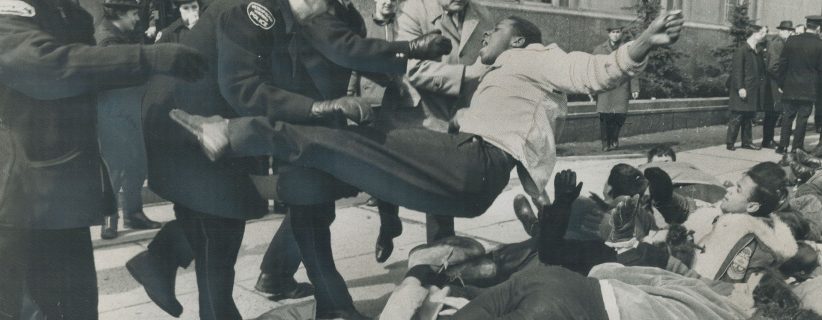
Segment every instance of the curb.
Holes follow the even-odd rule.
[[[589,160],[607,160],[621,158],[627,158],[631,159],[638,158],[644,158],[648,155],[636,153],[630,153],[628,154],[613,154],[593,155],[571,156],[557,156],[558,160],[574,161]]]

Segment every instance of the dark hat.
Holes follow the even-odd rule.
[[[610,26],[612,27],[607,27],[606,30],[607,32],[611,32],[616,30],[621,31],[625,28],[622,26]]]
[[[173,0],[173,3],[179,6],[180,5],[195,2],[200,2],[197,0]]]
[[[141,8],[140,4],[138,0],[104,0],[103,6],[110,8]]]
[[[784,20],[786,21],[781,21],[779,25],[778,25],[776,29],[785,30],[794,30],[793,22],[789,20]]]
[[[808,22],[812,22],[817,24],[822,23],[822,15],[808,15],[810,16],[806,16],[805,18],[807,21]]]

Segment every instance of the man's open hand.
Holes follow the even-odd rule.
[[[662,12],[649,26],[642,34],[639,38],[645,38],[651,46],[661,46],[673,44],[678,40],[684,21],[681,10],[674,10],[672,11]]]

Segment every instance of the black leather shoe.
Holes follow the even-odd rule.
[[[785,153],[786,155],[786,149],[782,147],[778,147],[775,149],[775,153],[784,155]]]
[[[268,294],[270,293],[269,300],[276,301],[287,299],[297,299],[313,295],[314,293],[314,286],[309,283],[299,283],[292,279],[290,279],[284,283],[278,278],[266,273],[261,273],[255,285],[255,290]]]
[[[815,157],[801,149],[797,149],[795,153],[797,161],[802,164],[811,168],[816,169],[822,168],[822,159]]]
[[[375,260],[380,263],[386,262],[393,252],[394,246],[393,239],[401,235],[403,230],[401,221],[398,215],[383,215],[381,218],[381,226],[375,246]]]
[[[107,240],[116,238],[118,235],[118,214],[106,216],[105,215],[103,224],[101,228],[101,238]]]
[[[741,145],[742,150],[743,149],[754,150],[761,150],[761,147],[750,144],[745,144]]]
[[[776,148],[776,143],[773,141],[763,141],[761,144],[761,148],[773,149]]]
[[[732,151],[736,150],[735,146],[732,144],[726,144],[726,149],[730,151]]]
[[[176,272],[177,266],[173,262],[164,260],[151,254],[147,251],[144,251],[129,260],[126,264],[126,268],[134,279],[143,286],[147,294],[152,301],[163,310],[174,317],[179,317],[183,310],[182,306],[176,298],[175,291]]]
[[[140,211],[134,213],[128,214],[124,214],[124,226],[131,229],[156,229],[161,228],[162,224],[158,222],[152,220],[147,217],[144,212]]]

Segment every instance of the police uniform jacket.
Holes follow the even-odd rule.
[[[806,101],[811,102],[816,101],[822,70],[822,40],[815,34],[810,32],[788,37],[781,55],[778,70],[778,77],[783,91],[782,100]]]
[[[15,1],[7,0],[0,2],[0,151],[0,225],[25,228],[46,229],[64,229],[85,227],[101,223],[103,214],[115,213],[116,208],[108,177],[100,156],[97,139],[95,94],[97,90],[138,84],[145,80],[146,74],[141,63],[142,50],[135,46],[125,46],[104,48],[94,47],[92,16],[71,1],[51,0],[33,0]]]
[[[634,77],[631,80],[623,83],[614,89],[609,91],[603,92],[595,95],[596,100],[597,112],[602,113],[628,113],[629,100],[631,99],[631,92],[639,92],[639,82],[638,78]],[[609,55],[619,47],[612,47],[609,40],[606,41],[593,49],[592,55]]]
[[[730,77],[730,97],[729,106],[731,111],[752,112],[761,111],[766,99],[767,89],[766,69],[763,56],[752,48],[745,42],[740,45],[734,52]],[[746,89],[746,98],[742,99],[738,94],[739,89]]]
[[[172,108],[180,108],[193,114],[222,116],[227,118],[261,115],[277,120],[298,123],[311,123],[310,110],[314,101],[344,96],[350,73],[336,74],[343,66],[375,72],[403,72],[408,48],[407,42],[388,44],[364,38],[353,32],[346,23],[330,14],[321,14],[301,27],[296,22],[286,0],[221,0],[213,3],[205,10],[197,24],[180,42],[203,52],[212,67],[203,80],[188,83],[165,77],[158,77],[152,81],[144,102],[144,125],[149,163],[149,186],[162,197],[197,211],[228,218],[247,219],[259,217],[266,212],[267,205],[252,184],[248,174],[265,174],[257,158],[232,158],[211,162],[202,154],[194,141],[187,140],[185,132],[170,120],[168,113]],[[310,54],[309,46],[323,55]]]

